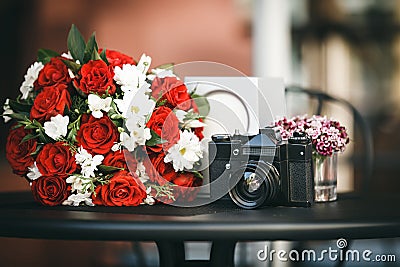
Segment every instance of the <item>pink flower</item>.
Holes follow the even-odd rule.
[[[285,117],[275,121],[274,124],[280,131],[283,140],[286,140],[293,135],[294,132],[305,132],[311,137],[313,146],[314,153],[317,153],[323,156],[330,156],[334,152],[344,151],[346,146],[349,142],[349,137],[347,133],[346,128],[337,121],[332,119],[328,119],[324,116],[315,115],[309,118],[305,116],[296,116],[289,119]]]

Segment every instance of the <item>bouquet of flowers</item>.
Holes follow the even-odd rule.
[[[68,36],[68,52],[61,54],[41,48],[38,52],[38,61],[31,65],[20,88],[21,93],[16,100],[6,99],[3,116],[6,122],[13,119],[6,145],[6,156],[14,172],[28,180],[35,200],[45,205],[80,205],[135,206],[141,204],[153,204],[157,201],[171,203],[178,199],[193,200],[197,192],[196,187],[202,185],[202,174],[195,169],[203,155],[202,139],[203,121],[208,111],[208,102],[194,92],[189,92],[184,83],[174,75],[170,65],[150,69],[151,58],[143,54],[138,62],[131,57],[116,51],[98,48],[94,33],[86,42],[77,28],[73,24]]]
[[[343,152],[349,142],[349,137],[346,128],[337,121],[333,119],[329,119],[325,116],[318,116],[316,115],[309,117],[305,116],[296,116],[289,119],[284,117],[275,121],[274,124],[280,131],[282,139],[286,140],[293,135],[294,132],[306,133],[312,138],[313,152],[313,156],[323,158],[330,156],[335,152]]]

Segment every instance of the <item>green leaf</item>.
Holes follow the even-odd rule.
[[[11,109],[15,112],[19,113],[21,112],[30,113],[30,112],[32,105],[27,104],[23,103],[13,100],[10,99],[9,101],[9,105]]]
[[[77,132],[79,131],[81,120],[81,115],[79,115],[77,119],[73,122],[68,125],[68,130],[70,130],[66,138],[69,142],[75,143],[77,141],[76,138]]]
[[[196,178],[203,179],[204,178],[202,174],[198,171],[193,171],[192,169],[191,173],[193,173]]]
[[[114,171],[124,170],[124,168],[115,167],[113,166],[99,165],[98,168],[99,171],[105,173],[116,172]]]
[[[60,55],[60,54],[52,50],[46,49],[39,49],[38,51],[37,60],[44,64],[48,63],[51,59],[51,58],[55,57],[59,57]]]
[[[70,51],[72,56],[75,60],[79,60],[82,64],[84,58],[84,54],[86,46],[83,36],[74,24],[72,24],[68,37],[67,43],[69,51]]]
[[[29,155],[34,156],[38,154],[41,149],[43,145],[39,144],[37,144],[36,150]]]
[[[106,53],[106,49],[103,49],[100,55],[100,58],[108,65],[109,65],[108,58],[107,60]]]
[[[146,142],[146,145],[149,146],[153,146],[167,142],[165,141],[167,140],[163,140],[155,131],[151,130],[150,130],[152,138]]]
[[[8,116],[19,121],[23,121],[28,118],[29,114],[15,113],[11,114],[7,114],[7,116]]]
[[[101,58],[97,50],[93,50],[91,57],[91,60],[101,60]]]
[[[35,125],[33,124],[27,124],[24,128],[27,130],[31,130],[39,128]]]
[[[20,144],[21,144],[32,139],[39,137],[39,135],[35,134],[30,134],[26,135],[21,141]]]
[[[94,59],[92,58],[95,51],[97,52],[98,50],[98,46],[95,37],[95,32],[94,32],[89,39],[87,43],[85,48],[84,55],[83,63],[87,63],[89,60]]]
[[[45,143],[53,143],[54,141],[53,139],[47,136],[44,132],[43,128],[41,128],[37,129],[38,134],[37,135],[37,136],[40,142]]]
[[[76,63],[77,62],[70,61],[72,60],[62,59],[63,63],[70,69],[75,73],[79,73],[78,72],[81,67],[81,65]]]
[[[199,95],[193,94],[192,97],[196,104],[198,108],[200,116],[206,117],[209,113],[210,109],[210,106],[208,101],[207,98]]]

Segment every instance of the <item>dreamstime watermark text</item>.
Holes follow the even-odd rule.
[[[396,254],[376,254],[372,251],[368,249],[364,250],[351,249],[347,248],[347,239],[341,238],[336,241],[336,247],[328,247],[327,249],[323,249],[319,251],[312,249],[305,249],[300,251],[295,249],[289,251],[283,250],[278,250],[270,249],[267,245],[262,249],[257,252],[257,258],[261,261],[271,261],[277,260],[283,262],[291,261],[294,262],[311,262],[334,261],[357,262],[396,262]]]

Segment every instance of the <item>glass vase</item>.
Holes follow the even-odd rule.
[[[314,178],[315,198],[315,202],[324,202],[335,201],[337,198],[337,153],[334,153],[330,156],[320,156],[318,155],[313,157],[314,163]]]

